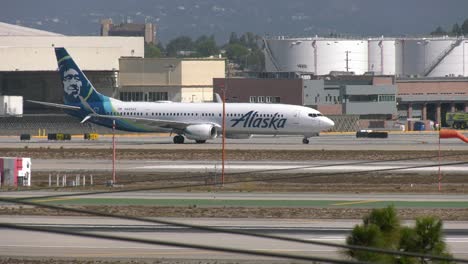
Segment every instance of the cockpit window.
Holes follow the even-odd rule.
[[[320,113],[318,113],[317,116],[324,116]]]
[[[314,117],[312,118],[317,117],[317,114],[313,113],[309,113],[311,114],[307,114],[309,115],[307,116]]]

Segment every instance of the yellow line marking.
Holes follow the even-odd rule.
[[[360,204],[371,203],[380,202],[376,200],[365,200],[363,201],[359,201],[347,202],[332,204],[334,206],[349,205]]]
[[[59,201],[68,200],[79,199],[77,198],[48,198],[50,199],[34,200],[31,202],[44,202]]]

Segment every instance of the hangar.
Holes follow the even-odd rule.
[[[54,47],[65,47],[74,58],[91,81],[101,93],[111,96],[118,95],[119,59],[123,57],[144,57],[144,37],[125,37],[73,36],[66,36],[50,32],[3,23],[0,23],[0,95],[19,95],[26,99],[62,103],[62,86],[57,71],[57,64],[54,52]],[[24,104],[24,113],[40,113],[46,111],[43,107],[30,104]]]

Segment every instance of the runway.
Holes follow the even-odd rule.
[[[439,141],[437,132],[414,132],[410,133],[392,132],[387,139],[360,138],[356,138],[354,133],[345,133],[341,134],[333,133],[323,133],[318,137],[310,138],[310,144],[306,145],[302,143],[302,138],[297,136],[274,137],[272,136],[255,136],[251,139],[226,139],[227,149],[238,149],[247,150],[251,149],[262,150],[274,149],[279,150],[320,150],[324,149],[329,150],[387,150],[438,150],[438,143]],[[204,144],[196,144],[188,139],[185,144],[172,144],[172,138],[167,135],[151,135],[140,134],[128,136],[116,135],[117,148],[122,149],[221,149],[221,138],[209,141]],[[91,141],[85,140],[80,136],[73,137],[71,141],[49,141],[45,138],[34,138],[30,141],[21,142],[18,137],[0,137],[0,144],[6,148],[62,148],[110,148],[112,145],[112,136],[106,135],[101,137],[96,141]],[[442,139],[441,150],[468,150],[468,145],[457,139]]]
[[[25,191],[21,192],[1,192],[0,198],[30,198],[29,201],[64,206],[68,205],[131,206],[159,206],[188,207],[192,206],[208,208],[239,208],[243,207],[262,208],[328,208],[332,209],[347,208],[381,208],[392,204],[397,208],[426,208],[464,209],[468,208],[468,195],[432,194],[352,194],[304,193],[273,193],[203,192],[196,193],[174,192],[159,192],[155,191],[97,194],[88,194],[84,192],[58,192],[36,191]],[[14,204],[2,202],[0,204],[9,205]]]
[[[79,231],[86,230],[91,233],[109,234],[127,237],[134,237],[218,246],[287,253],[336,258],[341,256],[340,249],[314,245],[280,241],[237,235],[203,232],[191,229],[170,227],[165,225],[149,225],[145,223],[95,217],[43,217],[35,216],[27,217],[1,216],[0,222],[7,223],[15,223],[23,225],[62,228]],[[188,249],[173,247],[149,245],[134,243],[75,237],[60,235],[2,229],[2,237],[8,237],[8,240],[0,240],[0,255],[7,256],[91,257],[96,258],[174,258],[199,259],[266,259],[261,257]],[[360,222],[345,220],[338,221],[314,220],[299,220],[285,219],[279,223],[274,219],[195,219],[169,219],[173,221],[231,229],[293,237],[311,241],[329,242],[343,244],[346,236],[354,225]],[[445,222],[446,235],[445,239],[455,257],[466,258],[468,254],[466,250],[468,243],[468,222]],[[404,222],[409,226],[413,222]],[[105,230],[99,227],[110,227]],[[129,226],[135,230],[128,229]]]
[[[436,161],[432,162],[422,161],[417,162],[399,161],[392,162],[388,161],[381,162],[371,161],[348,161],[336,160],[334,161],[309,161],[305,162],[285,161],[227,161],[225,169],[228,172],[254,172],[277,173],[333,173],[348,172],[371,171],[385,171],[396,172],[404,174],[415,173],[433,173],[438,172],[439,167]],[[161,160],[117,160],[116,170],[120,171],[149,172],[221,172],[221,164],[220,160],[202,161],[178,160],[173,161]],[[59,171],[63,172],[78,171],[112,171],[112,164],[111,160],[87,159],[34,159],[34,171]],[[459,162],[444,162],[441,167],[443,172],[448,173],[462,174],[468,172],[468,161],[464,165]]]

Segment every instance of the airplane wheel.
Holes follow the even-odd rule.
[[[304,138],[302,142],[304,143],[302,144],[309,144],[309,140],[306,138]]]
[[[202,144],[206,142],[206,140],[196,140],[197,145],[198,144]]]
[[[184,142],[184,137],[179,135],[178,135],[174,137],[173,140],[174,144],[183,144]]]

